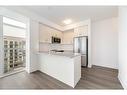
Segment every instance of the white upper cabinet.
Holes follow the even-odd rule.
[[[48,27],[42,24],[40,24],[39,27],[39,41],[45,43],[51,43],[51,32],[50,34],[51,30],[49,27]]]
[[[39,27],[39,33],[40,31],[39,36],[39,41],[43,43],[51,43],[51,40],[52,36],[61,38],[62,44],[73,44],[73,38],[75,37],[84,36],[88,36],[88,25],[84,26],[80,26],[73,29],[72,29],[65,31],[62,32],[58,30],[43,24],[40,24]]]
[[[58,37],[62,39],[62,32],[54,29],[52,29],[51,34],[51,36]]]
[[[61,44],[73,44],[74,31],[74,29],[69,30],[65,31],[63,33],[63,43]]]
[[[74,35],[75,37],[82,36],[88,36],[88,26],[86,24],[85,26],[81,26],[74,28]]]
[[[39,30],[40,34],[39,32],[39,41],[45,43],[51,43],[51,40],[52,36],[61,38],[62,40],[62,32],[48,26],[41,24],[39,26],[40,29]]]

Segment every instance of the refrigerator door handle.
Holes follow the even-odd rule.
[[[80,48],[78,48],[78,53],[80,53]]]

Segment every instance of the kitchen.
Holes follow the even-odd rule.
[[[88,66],[88,53],[87,55],[88,49],[88,26],[90,22],[88,23],[80,26],[69,29],[68,29],[65,31],[60,31],[46,25],[40,23],[39,26],[39,54],[38,59],[39,57],[40,66],[39,70],[61,81],[73,87],[75,87],[81,77],[81,66],[85,68],[86,67]],[[58,72],[60,73],[55,73]],[[48,61],[47,59],[48,57]],[[85,53],[82,53],[83,52]]]
[[[3,9],[4,15],[11,17],[13,13],[18,14],[14,18],[24,18],[27,27],[26,30],[26,58],[25,71],[14,74],[17,78],[16,88],[20,88],[24,87],[29,88],[60,89],[67,88],[76,89],[93,89],[97,88],[101,89],[108,88],[112,88],[116,89],[118,88],[122,88],[121,85],[117,79],[118,69],[117,62],[118,64],[118,49],[117,26],[118,19],[117,12],[117,7],[88,7],[84,6],[80,7],[68,7],[70,6],[62,7],[63,6],[57,7],[42,6],[38,7],[8,7],[5,9]],[[1,88],[5,87],[6,89],[10,87],[3,83],[7,81],[2,82]],[[9,80],[13,79],[13,76],[8,76]],[[13,83],[7,82],[11,85]],[[77,15],[81,13],[83,15]]]

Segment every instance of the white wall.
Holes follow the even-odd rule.
[[[28,37],[29,41],[28,39],[29,45],[29,53],[27,54],[31,54],[28,56],[30,57],[29,60],[30,62],[28,63],[31,63],[27,65],[30,65],[26,67],[28,67],[27,70],[29,73],[34,71],[38,70],[38,66],[39,68],[37,58],[37,53],[39,49],[39,23],[36,21],[30,19],[30,24],[29,22],[30,26],[29,25],[30,29],[29,32],[27,36],[30,36]]]
[[[118,21],[117,17],[113,17],[115,18],[104,19],[106,20],[97,21],[92,23],[92,64],[95,65],[107,67],[112,68],[117,68],[118,62],[118,32],[117,27]]]
[[[16,11],[16,12],[28,17],[29,17],[29,18],[42,23],[49,26],[59,30],[62,31],[63,29],[63,27],[52,22],[45,18],[44,18],[41,16],[31,11],[24,8],[25,7],[20,7],[14,6],[16,7],[12,6],[14,7],[9,6],[5,6],[7,7],[3,7],[10,10]]]
[[[120,7],[119,10],[119,78],[124,88],[127,89],[127,7]]]

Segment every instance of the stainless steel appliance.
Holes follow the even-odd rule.
[[[87,36],[83,36],[81,37],[74,37],[74,53],[80,53],[81,55],[81,65],[85,67],[89,66],[88,65],[88,37]]]
[[[58,44],[61,43],[61,38],[55,37],[52,36],[52,42],[53,44],[56,43]]]

